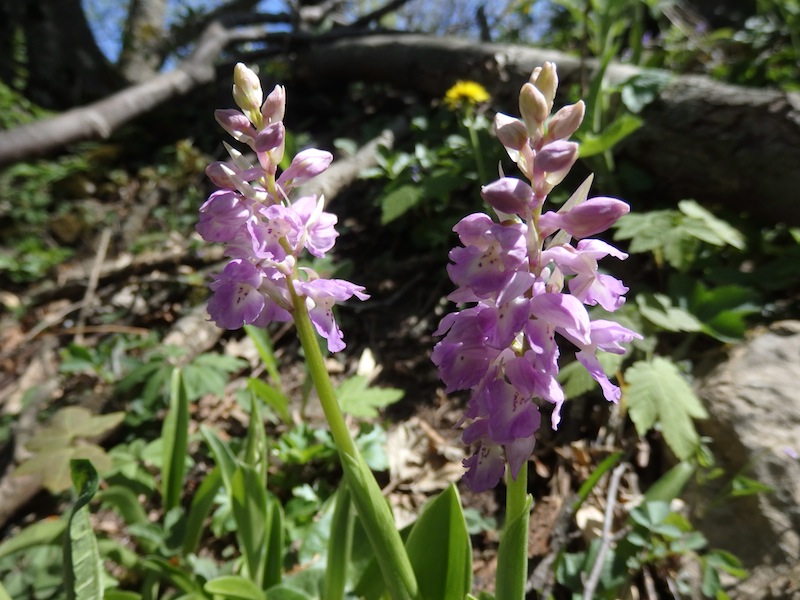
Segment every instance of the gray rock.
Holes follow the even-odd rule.
[[[800,598],[800,436],[800,321],[783,321],[754,333],[744,342],[732,348],[725,360],[719,362],[697,381],[697,390],[711,415],[708,421],[700,424],[701,432],[714,440],[712,446],[719,465],[730,475],[741,473],[771,487],[773,492],[709,503],[698,525],[708,538],[711,546],[727,549],[737,555],[751,572],[749,579],[730,591],[733,598]]]

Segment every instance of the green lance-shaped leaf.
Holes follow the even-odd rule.
[[[263,588],[266,546],[265,542],[268,534],[269,518],[267,503],[267,494],[261,477],[258,471],[249,465],[239,465],[231,478],[231,486],[229,490],[233,515],[236,522],[236,533],[250,579],[260,587]]]
[[[405,548],[398,533],[389,507],[381,493],[372,473],[360,455],[352,456],[340,451],[342,465],[358,516],[363,524],[366,534],[375,553],[381,573],[393,600],[410,600],[419,598],[418,585]]]
[[[59,541],[67,525],[66,519],[49,519],[36,522],[27,527],[11,538],[0,544],[0,559],[15,553],[20,552],[38,546],[54,544]]]
[[[172,372],[170,390],[170,406],[163,424],[162,433],[164,456],[162,474],[162,494],[165,513],[180,504],[181,495],[184,488],[184,479],[185,465],[188,449],[189,405],[187,392],[180,369],[176,369]]]
[[[102,563],[99,552],[97,540],[92,529],[89,517],[88,504],[98,490],[98,475],[90,461],[85,459],[76,459],[71,462],[72,480],[78,496],[73,506],[68,519],[67,534],[64,539],[64,576],[67,600],[103,600],[103,586]]]
[[[250,580],[244,577],[236,575],[230,576],[221,576],[207,582],[204,587],[205,591],[216,596],[220,596],[228,600],[266,600],[267,596],[263,591]]]
[[[244,330],[255,345],[263,364],[273,383],[279,390],[281,387],[281,380],[277,362],[269,335],[266,329],[257,327],[250,325],[245,325]],[[290,422],[290,418],[285,421]]]
[[[406,548],[416,576],[421,598],[434,598],[442,600],[462,600],[471,589],[472,583],[472,552],[470,539],[456,486],[452,484],[427,504],[412,528],[406,543]]]
[[[231,486],[231,480],[236,467],[236,458],[228,444],[219,438],[213,430],[205,426],[201,426],[200,431],[208,444],[215,458],[216,464],[220,471],[226,490],[230,490]]]
[[[268,589],[281,583],[283,568],[283,556],[285,536],[284,513],[279,500],[272,495],[268,493],[268,524],[265,544],[266,550],[263,588]]]
[[[678,497],[695,472],[696,468],[695,463],[688,461],[682,461],[674,466],[663,475],[652,485],[648,489],[643,496],[646,502],[656,501],[669,502]]]
[[[342,484],[336,492],[335,506],[331,524],[324,584],[325,600],[343,600],[345,596],[345,590],[347,578],[347,570],[351,555],[353,542],[354,522],[354,513],[351,502],[351,497],[346,484]]]
[[[666,442],[679,459],[686,460],[694,454],[699,444],[699,437],[693,422],[693,418],[704,419],[708,416],[702,404],[672,361],[661,357],[656,357],[649,361],[639,361],[626,370],[625,377],[628,385],[626,395],[629,413],[640,436],[645,435],[657,422]]]
[[[588,479],[580,487],[578,493],[578,498],[574,503],[572,509],[574,514],[586,500],[594,487],[601,478],[606,473],[619,462],[623,454],[622,452],[616,452],[603,460],[597,467]]]
[[[258,407],[258,403],[254,394],[251,393],[250,414],[250,418],[244,451],[243,462],[252,467],[260,474],[265,488],[267,484],[268,456],[269,451],[266,434]]]
[[[222,484],[221,469],[217,466],[213,468],[203,480],[194,495],[188,514],[186,525],[186,529],[183,546],[183,555],[187,556],[196,552],[203,532],[203,524],[211,509],[217,491]]]

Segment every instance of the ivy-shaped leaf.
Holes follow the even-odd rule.
[[[722,246],[729,245],[740,250],[744,249],[746,244],[744,236],[728,223],[718,218],[694,200],[683,200],[678,203],[679,210],[689,218],[685,220],[684,227],[697,238],[713,245]]]
[[[71,459],[86,459],[92,462],[95,469],[102,473],[108,471],[112,465],[112,460],[103,448],[85,440],[103,434],[118,426],[125,417],[125,412],[119,412],[97,415],[82,407],[66,407],[55,413],[50,422],[28,441],[26,448],[36,454],[21,463],[13,473],[20,475],[33,475],[39,477],[43,486],[53,493],[59,493],[69,488],[71,484],[70,463]]]
[[[708,415],[704,407],[674,363],[664,358],[657,357],[649,361],[640,361],[631,366],[625,373],[627,385],[626,395],[629,413],[639,435],[643,436],[653,427],[658,424],[666,442],[679,459],[684,460],[693,455],[699,443],[699,437],[692,419],[705,419]]]
[[[703,323],[692,314],[684,309],[674,306],[670,298],[662,294],[650,294],[645,293],[636,295],[636,302],[642,316],[655,325],[667,331],[697,332],[703,330]]]
[[[378,416],[378,409],[394,403],[401,399],[405,393],[401,390],[392,388],[385,388],[369,387],[367,378],[363,376],[354,376],[341,383],[337,389],[337,397],[342,411],[353,416],[366,418]]]

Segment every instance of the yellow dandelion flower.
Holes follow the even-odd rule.
[[[490,99],[490,95],[486,89],[479,83],[472,81],[458,81],[445,93],[444,102],[449,109],[453,110],[462,105],[476,105],[479,103],[484,102]]]

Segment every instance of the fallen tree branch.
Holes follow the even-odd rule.
[[[640,115],[645,124],[618,148],[630,162],[657,182],[652,191],[670,202],[693,197],[708,205],[721,205],[735,212],[744,212],[764,223],[800,224],[800,202],[796,202],[800,181],[800,93],[729,85],[698,75],[679,75],[611,62],[605,75],[608,85],[619,85],[634,76],[649,75],[661,78],[664,82],[654,101],[644,107]],[[316,42],[297,55],[292,67],[296,78],[318,85],[359,81],[389,84],[399,89],[416,91],[431,97],[440,97],[457,79],[473,79],[491,89],[496,107],[515,112],[519,89],[534,67],[546,61],[556,62],[562,91],[595,75],[599,63],[551,50],[521,46],[481,43],[461,39],[408,34],[364,36],[325,44]]]
[[[263,29],[226,29],[218,23],[212,23],[204,32],[194,52],[174,70],[157,76],[145,82],[128,88],[100,101],[62,113],[57,116],[39,121],[0,133],[0,165],[6,164],[29,157],[43,155],[69,143],[94,138],[107,138],[117,127],[146,112],[173,97],[184,94],[200,84],[212,81],[215,76],[214,62],[223,48],[232,42],[264,35]]]

